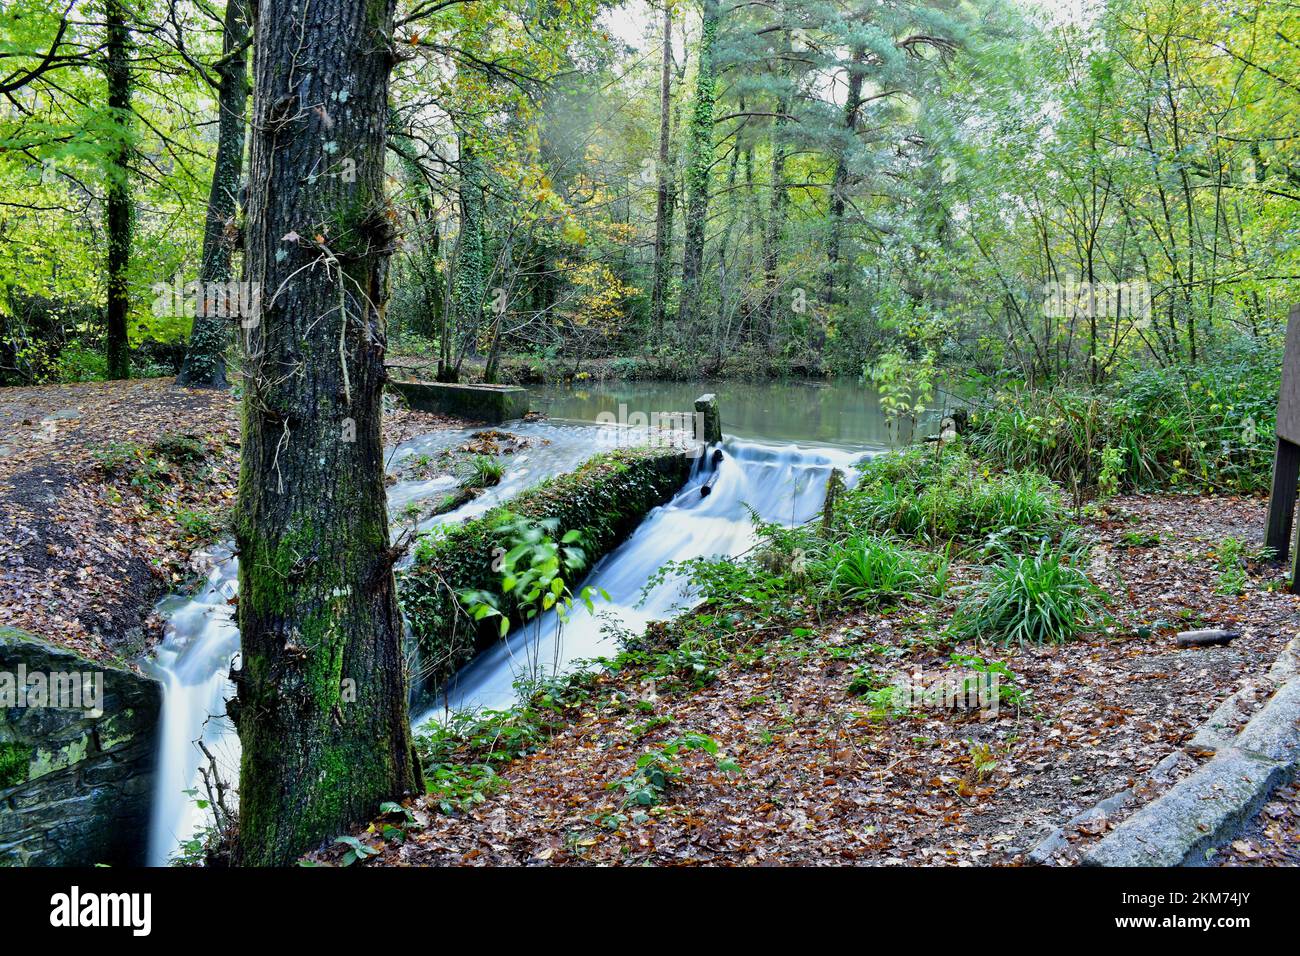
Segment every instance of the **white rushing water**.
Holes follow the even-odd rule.
[[[704,556],[736,556],[750,549],[756,540],[749,508],[767,522],[791,525],[809,521],[821,508],[830,471],[838,467],[852,481],[852,464],[863,457],[863,451],[726,439],[715,478],[707,466],[697,469],[685,486],[670,502],[653,510],[623,544],[600,560],[582,584],[606,591],[609,600],[597,599],[594,615],[579,607],[562,626],[554,611],[544,616],[539,627],[521,629],[481,653],[452,679],[442,700],[415,720],[417,726],[453,709],[503,709],[516,701],[514,681],[537,676],[537,668],[563,670],[572,662],[618,652],[610,633],[620,629],[637,634],[652,620],[666,618],[693,602],[681,579],[669,578],[647,593],[643,593],[647,580],[666,563]],[[702,497],[700,486],[712,478],[711,494]]]
[[[515,700],[514,682],[539,663],[548,670],[618,650],[601,627],[609,621],[635,633],[690,601],[679,581],[668,580],[642,599],[642,587],[655,571],[669,561],[707,555],[737,555],[752,547],[754,537],[749,507],[766,521],[789,524],[807,521],[820,509],[830,469],[839,467],[852,477],[852,464],[868,450],[728,439],[715,476],[707,466],[696,469],[686,486],[670,502],[652,511],[627,541],[599,562],[583,584],[605,589],[611,600],[598,600],[595,616],[578,609],[561,629],[552,613],[543,618],[540,629],[514,635],[488,649],[456,675],[439,704],[416,719],[419,724],[453,708],[504,708]],[[199,770],[206,759],[194,741],[203,740],[225,781],[238,780],[238,739],[225,713],[225,701],[233,691],[227,676],[240,645],[230,600],[237,592],[237,560],[223,547],[196,555],[196,563],[208,568],[206,581],[195,594],[167,598],[159,608],[167,621],[164,639],[148,667],[164,684],[159,760],[148,854],[149,865],[163,865],[205,820],[195,798],[206,799]],[[453,512],[422,522],[422,528],[471,518],[545,478],[572,469],[594,453],[633,439],[624,431],[589,424],[529,422],[508,425],[509,432],[531,439],[530,446],[504,459],[508,469],[500,484]],[[432,455],[459,444],[479,429],[457,429],[425,435],[397,447],[390,456],[390,470],[411,456]],[[444,494],[452,486],[448,479],[398,482],[388,489],[390,511],[397,515],[410,502]],[[712,479],[711,494],[702,497],[699,486]]]

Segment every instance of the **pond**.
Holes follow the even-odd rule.
[[[656,381],[618,381],[581,383],[572,387],[558,386],[529,387],[533,409],[555,419],[594,421],[604,412],[623,422],[636,413],[690,411],[697,396],[710,392],[717,394],[725,434],[739,439],[853,447],[883,447],[907,442],[911,437],[910,421],[894,429],[883,414],[876,391],[852,379],[816,381],[777,381],[755,382],[717,381],[674,382]],[[922,432],[937,419],[937,413],[929,412],[920,424]]]

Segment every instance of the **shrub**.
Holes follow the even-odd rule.
[[[1043,642],[1062,643],[1072,638],[1102,612],[1100,592],[1080,569],[1071,563],[1071,556],[1061,550],[1054,550],[1045,539],[1035,552],[1027,555],[1005,553],[1000,562],[988,569],[958,609],[953,626],[958,636],[995,639],[1006,645]]]
[[[833,546],[825,558],[818,562],[815,573],[823,581],[826,594],[831,597],[850,599],[866,603],[878,603],[914,596],[920,592],[927,576],[928,561],[926,556],[903,548],[889,538],[860,536]]]
[[[60,352],[55,364],[54,379],[60,382],[80,382],[103,381],[107,379],[107,358],[102,348],[87,347],[79,342],[71,342]]]
[[[1279,373],[1277,353],[1260,347],[1207,367],[1179,367],[1135,370],[1099,389],[1013,389],[999,394],[972,414],[971,450],[1005,468],[1036,469],[1078,492],[1105,484],[1104,491],[1144,489],[1172,484],[1235,489],[1248,492],[1266,491],[1271,475],[1272,438]]]
[[[1064,526],[1061,496],[1050,480],[1038,473],[1022,471],[996,473],[974,461],[961,447],[951,444],[939,448],[921,447],[867,461],[857,487],[846,495],[837,517],[842,527],[900,534],[936,542],[957,539],[977,539],[1008,530],[1025,537],[1038,537]]]

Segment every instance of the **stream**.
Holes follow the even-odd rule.
[[[606,590],[610,600],[598,599],[594,615],[579,607],[562,626],[553,612],[484,651],[453,677],[437,704],[414,717],[415,726],[462,708],[505,708],[514,702],[517,679],[572,667],[574,662],[616,652],[615,630],[639,633],[649,620],[666,618],[692,602],[681,581],[670,578],[643,595],[645,582],[668,561],[707,555],[739,555],[755,543],[750,508],[765,521],[791,525],[809,520],[820,509],[829,472],[838,467],[852,480],[854,462],[887,448],[892,437],[872,396],[859,386],[774,383],[763,386],[718,386],[724,428],[723,457],[715,468],[701,459],[675,498],[650,512],[628,539],[594,566],[583,583]],[[238,780],[239,740],[225,714],[225,701],[232,691],[227,675],[240,646],[230,598],[237,594],[237,561],[226,544],[195,555],[194,563],[209,570],[199,589],[164,599],[158,608],[166,623],[164,639],[145,666],[165,687],[153,814],[148,839],[148,864],[161,867],[205,822],[196,800],[206,797],[199,768],[208,762],[195,742],[201,740],[226,781]],[[541,390],[534,404],[548,410],[552,420],[508,423],[499,428],[530,439],[529,446],[502,459],[508,467],[499,484],[455,510],[421,522],[420,529],[475,517],[542,479],[571,470],[594,453],[637,441],[636,429],[590,423],[603,412],[621,419],[619,405],[640,410],[690,408],[693,397],[710,388],[683,383],[635,383],[607,389]],[[483,427],[439,431],[404,442],[388,453],[390,473],[410,456],[433,455],[460,444]],[[395,482],[387,489],[391,516],[412,502],[445,494],[455,483],[450,477]],[[704,497],[699,486],[713,476],[711,493]],[[799,438],[801,420],[810,437]],[[404,527],[394,516],[394,533]]]

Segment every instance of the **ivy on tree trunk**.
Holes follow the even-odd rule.
[[[672,238],[673,213],[672,198],[671,129],[672,15],[672,0],[663,0],[659,127],[658,138],[656,205],[651,310],[652,327],[656,334],[662,333],[667,304],[666,299],[671,270],[670,253]]]
[[[205,290],[209,283],[227,283],[233,277],[232,264],[236,235],[235,223],[243,164],[248,89],[246,48],[249,28],[249,14],[244,0],[228,0],[223,27],[223,56],[217,66],[218,132],[217,152],[207,206],[199,279]],[[229,317],[201,307],[196,313],[183,365],[176,382],[184,387],[226,388],[226,351],[231,341]]]
[[[715,49],[720,21],[720,7],[717,0],[703,0],[701,33],[698,50],[695,98],[689,125],[688,146],[685,173],[687,201],[681,296],[679,316],[684,331],[691,329],[698,318],[706,222],[709,197],[709,178],[713,160],[713,134],[716,79]]]

